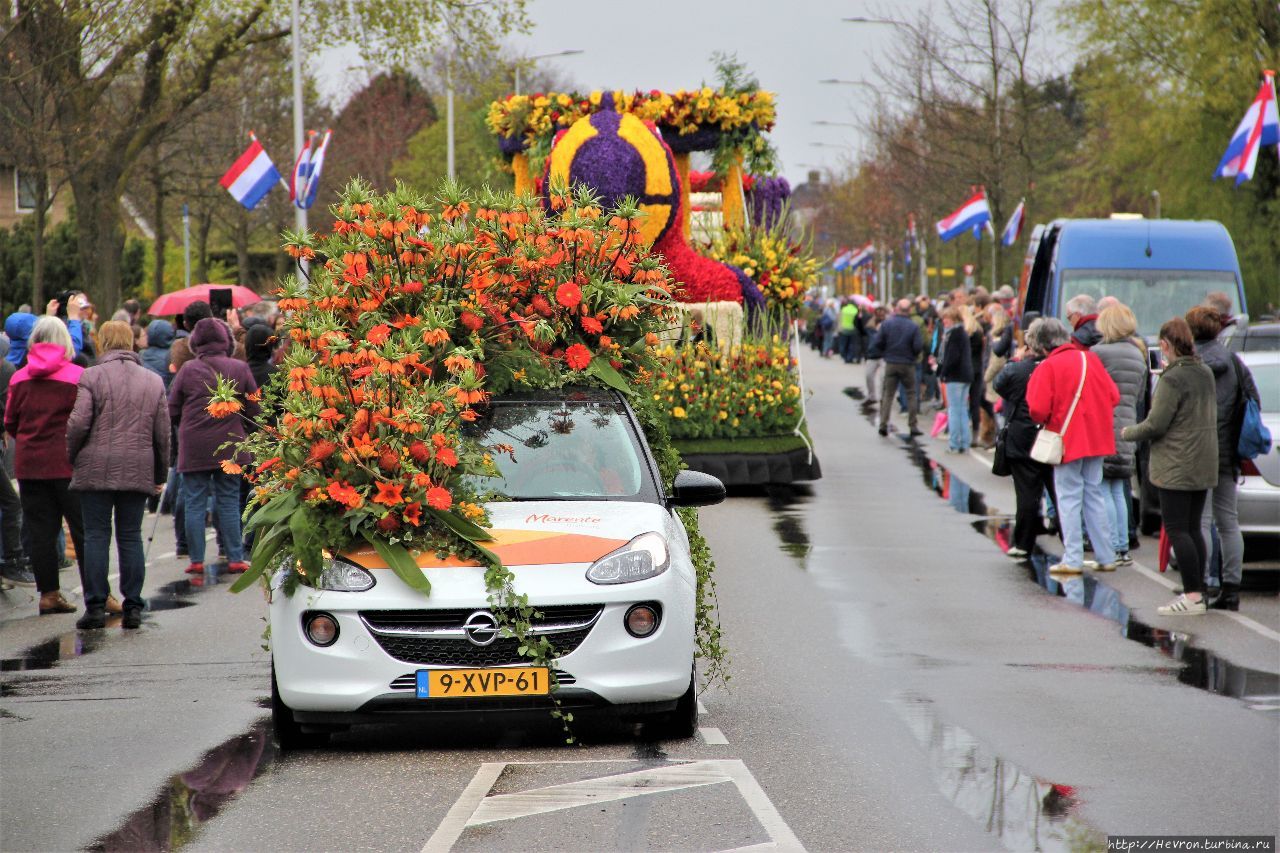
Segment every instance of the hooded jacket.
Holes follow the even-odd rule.
[[[95,365],[81,375],[75,404],[67,426],[67,453],[74,471],[70,488],[79,491],[122,491],[152,493],[155,485],[166,482],[170,437],[169,415],[163,381],[142,365],[139,356],[131,351],[113,350],[104,354]]]
[[[1130,477],[1134,472],[1135,443],[1121,439],[1122,428],[1138,423],[1139,404],[1144,398],[1148,382],[1147,356],[1145,348],[1140,348],[1133,340],[1121,340],[1109,343],[1099,343],[1091,349],[1097,355],[1117,387],[1119,394],[1119,401],[1114,409],[1113,430],[1116,437],[1116,452],[1104,459],[1104,478],[1119,479]]]
[[[1031,417],[1026,400],[1026,393],[1031,376],[1043,359],[1029,356],[1024,359],[1007,363],[993,379],[993,388],[1006,402],[1006,430],[1005,449],[1007,458],[1011,461],[1031,460],[1030,453],[1039,429]]]
[[[10,347],[5,359],[16,366],[21,364],[26,355],[28,338],[38,318],[33,314],[22,312],[16,312],[6,317],[4,330],[10,341]]]
[[[213,318],[204,318],[198,322],[188,340],[195,357],[183,365],[174,378],[169,393],[169,414],[178,432],[177,470],[182,473],[220,470],[220,462],[231,460],[244,465],[249,463],[248,454],[236,454],[231,447],[222,447],[229,442],[241,442],[246,436],[246,422],[259,416],[259,404],[247,398],[258,388],[247,364],[230,357],[234,344],[231,332],[223,322]],[[241,412],[223,418],[214,418],[206,409],[219,375],[231,381],[237,388]]]
[[[1075,340],[1057,348],[1035,369],[1028,384],[1026,397],[1031,419],[1048,429],[1062,434],[1064,450],[1062,462],[1067,463],[1086,457],[1109,456],[1116,452],[1113,413],[1119,398],[1119,391],[1098,356]],[[1063,426],[1078,388],[1082,388],[1080,398],[1067,430],[1063,433]],[[1088,366],[1085,381],[1081,387],[1082,354]]]
[[[1237,357],[1226,348],[1220,338],[1209,340],[1199,340],[1195,342],[1197,354],[1214,375],[1217,412],[1219,476],[1234,476],[1239,463],[1236,452],[1239,441],[1240,425],[1237,421],[1237,407],[1241,402],[1240,397],[1242,393],[1246,398],[1259,401],[1259,393],[1251,372],[1247,366],[1240,364],[1240,376],[1244,385],[1238,380],[1233,362]]]
[[[1149,480],[1157,487],[1172,490],[1197,491],[1215,487],[1218,483],[1217,408],[1213,372],[1196,356],[1181,356],[1174,359],[1162,373],[1153,395],[1150,413],[1144,421],[1123,431],[1125,439],[1131,441],[1147,441],[1151,442]]]
[[[84,369],[67,360],[64,348],[56,344],[45,342],[30,346],[27,356],[28,364],[15,373],[10,382],[4,416],[5,431],[16,438],[15,470],[18,480],[71,479],[73,471],[66,450],[66,426],[75,403],[78,383]]]
[[[1094,313],[1078,318],[1074,325],[1073,339],[1085,347],[1091,348],[1102,341],[1103,337],[1095,325],[1099,314]]]
[[[162,379],[166,390],[170,387],[173,376],[169,371],[170,348],[174,340],[175,330],[171,323],[162,319],[155,319],[146,327],[148,346],[140,352],[141,363],[144,367],[159,375]]]

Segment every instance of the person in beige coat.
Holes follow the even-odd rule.
[[[1158,488],[1162,520],[1183,579],[1183,593],[1168,605],[1158,608],[1159,615],[1170,616],[1203,614],[1207,607],[1202,595],[1206,547],[1199,525],[1208,490],[1218,482],[1218,447],[1216,390],[1212,372],[1197,356],[1190,326],[1181,316],[1165,322],[1158,335],[1165,368],[1155,388],[1151,409],[1145,421],[1122,429],[1123,440],[1150,443],[1150,482]]]

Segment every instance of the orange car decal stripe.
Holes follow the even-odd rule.
[[[508,566],[548,565],[570,563],[590,563],[626,544],[626,540],[614,539],[583,534],[547,532],[543,531],[495,529],[491,531],[495,541],[482,543]],[[367,569],[388,568],[370,544],[343,553],[344,557]],[[427,568],[478,566],[477,562],[451,557],[441,560],[432,553],[422,553],[417,556],[418,566]]]

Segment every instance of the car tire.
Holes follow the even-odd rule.
[[[279,693],[273,664],[271,681],[272,693],[271,711],[273,727],[277,744],[282,751],[288,751],[319,748],[328,744],[330,735],[328,732],[305,732],[296,720],[292,711],[284,703]]]
[[[645,721],[644,731],[651,739],[664,740],[680,740],[692,738],[696,732],[698,719],[696,691],[696,679],[691,672],[690,684],[687,691],[680,697],[674,710],[656,715]]]

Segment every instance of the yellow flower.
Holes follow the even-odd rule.
[[[687,417],[686,410],[680,406],[676,406],[672,411],[672,416],[678,419],[683,419]]]
[[[595,90],[590,93],[588,100],[594,106],[599,106],[602,99],[602,92],[599,90]]]

